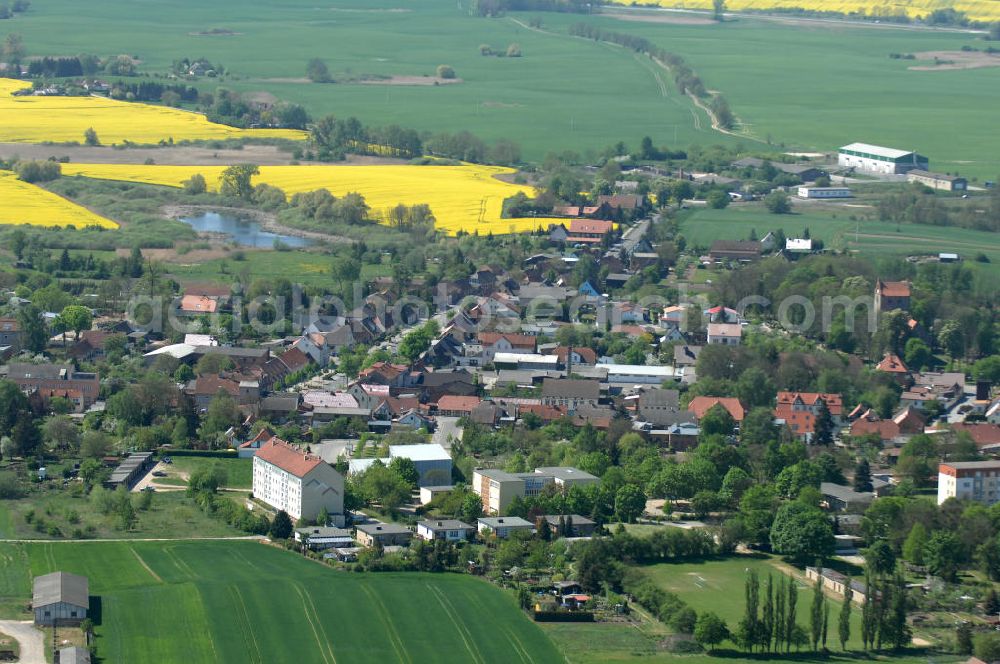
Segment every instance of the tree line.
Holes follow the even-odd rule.
[[[703,99],[710,99],[710,106],[719,124],[725,128],[731,128],[735,120],[727,101],[720,95],[711,95],[698,75],[681,56],[663,49],[644,37],[621,32],[609,31],[587,23],[575,23],[569,29],[570,35],[616,44],[643,54],[661,63],[671,71],[675,84],[682,94],[690,94]]]

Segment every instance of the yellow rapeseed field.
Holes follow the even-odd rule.
[[[1000,21],[1000,0],[878,0],[873,1],[861,0],[726,0],[727,10],[767,10],[784,7],[795,7],[813,11],[830,11],[846,13],[861,13],[871,16],[887,16],[905,14],[912,18],[923,18],[936,9],[953,8],[966,14],[970,19],[985,22]],[[615,4],[659,6],[666,8],[705,9],[711,10],[714,6],[712,0],[612,0]]]
[[[281,188],[288,195],[325,188],[338,197],[355,191],[363,196],[376,218],[382,218],[387,210],[400,203],[408,205],[428,204],[436,219],[436,228],[451,235],[461,231],[500,234],[534,231],[561,220],[541,218],[501,219],[503,200],[521,191],[533,196],[536,192],[529,186],[509,184],[494,176],[512,173],[512,169],[475,165],[446,166],[372,165],[304,165],[299,166],[260,166],[260,174],[253,179],[255,184],[264,183]],[[189,166],[67,163],[61,168],[64,176],[79,175],[93,178],[177,186],[197,173],[202,174],[211,187],[217,184],[224,166]]]
[[[0,224],[26,224],[51,227],[72,225],[78,228],[90,226],[99,226],[105,228],[118,228],[117,224],[42,188],[19,180],[13,172],[0,170]]]
[[[273,129],[246,130],[209,122],[204,115],[167,107],[119,101],[101,97],[29,96],[14,96],[13,92],[32,86],[28,82],[0,78],[0,142],[38,143],[47,142],[84,142],[84,131],[93,127],[102,143],[108,145],[128,141],[141,144],[153,144],[165,140],[205,140],[248,137],[304,139],[305,132],[295,130]]]

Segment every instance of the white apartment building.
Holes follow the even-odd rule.
[[[313,520],[324,508],[331,515],[343,515],[344,477],[318,456],[307,454],[298,448],[278,438],[274,437],[262,445],[253,458],[253,496],[275,509],[287,512],[293,521],[303,518]]]
[[[502,514],[516,497],[529,497],[538,495],[547,485],[555,483],[564,491],[568,491],[572,486],[598,482],[599,478],[584,471],[569,467],[536,468],[535,472],[519,473],[510,473],[495,469],[474,469],[472,489],[482,498],[484,514]]]
[[[973,500],[988,505],[1000,502],[1000,461],[980,461],[978,462],[955,462],[941,463],[939,467],[937,504],[941,504],[950,498]]]

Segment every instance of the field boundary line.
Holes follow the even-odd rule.
[[[475,641],[473,637],[454,615],[455,609],[440,590],[427,582],[426,586],[436,598],[448,617],[452,622],[467,648],[474,661],[485,663],[481,653],[475,645]]]
[[[318,629],[321,634],[325,649],[329,654],[334,664],[338,663],[332,647],[332,643],[326,631],[315,604],[310,594],[302,588],[305,601],[315,618]]]
[[[229,589],[236,599],[238,603],[237,611],[240,629],[249,635],[256,657],[253,661],[263,664],[264,660],[259,648],[249,616],[249,612],[241,592],[237,585],[230,585]]]
[[[173,549],[173,547],[168,546],[163,548],[163,550],[182,574],[187,575],[191,581],[201,579],[193,569],[188,566],[186,562],[181,559]]]
[[[534,664],[535,661],[528,651],[524,648],[523,644],[513,631],[503,624],[497,624],[499,628],[508,638],[514,651],[516,652],[522,661],[528,664]],[[471,603],[475,604],[487,611],[489,610],[478,597],[467,590],[469,589],[464,589],[462,594],[469,599]]]
[[[405,647],[384,605],[376,594],[369,588],[367,584],[362,583],[360,587],[373,603],[379,615],[386,627],[389,640],[397,654],[399,661],[413,663],[406,652]]]
[[[291,584],[299,596],[302,603],[303,611],[313,633],[323,659],[326,664],[330,664],[329,658],[327,657],[328,653],[320,636],[319,632],[307,605],[305,596],[302,589],[298,583]]]
[[[133,555],[144,569],[158,582],[162,584],[166,582],[156,573],[133,547],[129,545],[128,549]]]

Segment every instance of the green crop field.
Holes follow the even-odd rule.
[[[28,598],[30,576],[60,570],[88,575],[92,595],[99,597],[98,656],[105,662],[209,663],[226,662],[346,664],[352,662],[553,662],[562,659],[546,635],[516,608],[514,599],[481,580],[462,575],[398,574],[347,574],[258,542],[188,542],[0,544],[0,591],[7,597]]]
[[[512,14],[492,20],[468,16],[469,0],[337,0],[318,6],[314,3],[177,2],[165,5],[145,3],[140,13],[126,0],[101,0],[82,13],[74,0],[47,0],[14,21],[31,55],[89,52],[133,54],[147,70],[164,72],[174,59],[203,56],[227,66],[233,75],[223,84],[243,92],[270,91],[282,99],[304,104],[313,114],[357,115],[372,124],[396,123],[428,131],[468,129],[489,139],[504,137],[520,142],[526,156],[537,159],[550,151],[595,149],[623,140],[634,146],[644,134],[670,145],[767,141],[790,148],[827,151],[849,142],[862,141],[915,149],[930,157],[932,168],[992,179],[1000,172],[1000,138],[993,129],[994,110],[1000,103],[999,69],[990,67],[925,71],[909,69],[929,62],[889,58],[890,54],[957,52],[964,46],[984,50],[987,44],[970,34],[827,22],[801,22],[742,17],[721,25],[625,21],[606,16],[541,14],[541,30],[527,27],[534,14]],[[616,31],[637,33],[686,58],[710,89],[724,92],[748,136],[736,140],[710,130],[704,114],[677,94],[669,75],[624,49],[567,36],[567,26],[582,19]],[[373,85],[356,82],[364,76],[431,76],[439,64],[452,64],[462,82],[451,85]],[[324,59],[340,83],[314,84],[304,80],[306,62],[313,57]],[[511,43],[521,44],[521,59],[480,56],[481,43],[503,51]],[[220,82],[202,78],[196,85],[211,90]],[[230,32],[211,36],[196,34],[213,28]]]
[[[341,0],[319,4],[306,2],[254,3],[226,0],[204,3],[183,0],[169,4],[145,3],[140,13],[129,0],[105,0],[90,4],[83,13],[74,0],[53,0],[35,4],[16,24],[31,55],[97,52],[103,55],[126,53],[141,59],[144,70],[165,71],[175,59],[203,57],[226,66],[234,76],[223,85],[244,92],[269,91],[281,99],[301,103],[314,114],[356,115],[372,125],[395,124],[431,131],[467,129],[487,139],[508,138],[519,143],[526,155],[539,160],[547,151],[598,149],[623,139],[635,145],[644,134],[668,135],[682,144],[713,138],[711,130],[694,131],[693,105],[678,95],[668,79],[625,50],[529,29],[526,16],[484,20],[468,16],[468,0]],[[314,84],[304,79],[308,60],[317,56],[326,62],[334,78],[344,81],[370,76],[434,76],[438,64],[452,65],[462,82],[448,85]],[[487,57],[480,54],[481,43],[504,52],[511,43],[520,44],[523,58]],[[193,34],[215,28],[234,33],[205,37]],[[205,78],[196,85],[212,91],[220,82]]]
[[[859,141],[916,150],[930,158],[930,168],[993,180],[1000,172],[1000,138],[994,129],[995,111],[1000,103],[1000,69],[987,67],[973,69],[911,70],[934,62],[890,58],[889,55],[960,51],[963,45],[983,50],[990,44],[971,35],[948,31],[928,31],[835,23],[800,23],[743,17],[722,25],[684,25],[627,21],[604,17],[587,17],[587,21],[609,30],[638,34],[684,57],[710,88],[722,92],[752,138],[802,150],[830,151],[850,142]],[[563,29],[580,17],[562,16],[551,19],[552,29]],[[748,138],[742,143],[752,148],[754,141]]]

